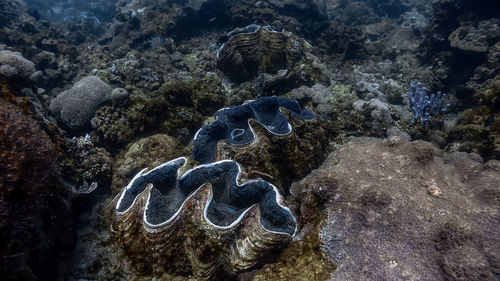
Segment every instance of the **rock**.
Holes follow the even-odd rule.
[[[32,60],[34,64],[35,63],[37,68],[40,69],[44,69],[48,67],[57,68],[57,61],[56,56],[53,52],[43,51],[33,56]]]
[[[457,48],[461,50],[479,52],[487,52],[489,46],[488,42],[496,42],[500,37],[500,29],[497,19],[492,18],[492,19],[478,22],[477,27],[471,25],[469,26],[462,26],[458,28],[448,36],[448,38],[452,47]]]
[[[374,98],[368,101],[361,100],[358,100],[353,103],[353,107],[358,111],[362,111],[363,108],[366,104],[368,107],[373,109],[371,112],[371,116],[374,120],[379,121],[383,123],[390,123],[392,122],[392,118],[390,113],[389,104],[380,100],[376,98]]]
[[[88,125],[96,110],[105,102],[110,100],[111,88],[97,76],[86,76],[73,85],[73,87],[59,94],[56,98],[52,100],[50,107],[52,113],[68,126],[73,129],[80,129]]]
[[[402,130],[396,126],[392,126],[387,129],[386,133],[388,137],[388,138],[393,137],[398,137],[406,141],[411,141],[411,136],[406,132]]]
[[[56,164],[57,147],[34,119],[25,114],[25,109],[7,103],[4,99],[0,99],[0,236],[2,240],[0,250],[0,274],[2,280],[63,280],[61,261],[69,261],[72,253],[74,229],[71,205],[62,196],[59,179],[58,168]]]
[[[2,50],[0,53],[0,75],[8,77],[14,77],[16,76],[24,78],[28,78],[35,70],[35,64],[32,62],[24,58],[21,53],[8,50]]]
[[[115,106],[120,106],[124,105],[128,102],[130,95],[126,89],[122,88],[115,88],[111,93],[111,101],[114,107]]]
[[[292,194],[298,198],[307,198],[313,195],[321,201],[314,208],[322,207],[320,228],[321,251],[338,266],[329,280],[497,280],[498,265],[500,260],[500,240],[498,236],[500,229],[498,208],[500,201],[500,171],[496,169],[498,161],[493,160],[483,164],[477,156],[464,153],[454,153],[444,159],[438,150],[429,142],[420,141],[391,143],[386,140],[371,138],[356,138],[329,156],[322,166],[301,181],[294,184],[291,189]],[[315,214],[305,199],[302,203],[302,213]]]
[[[322,84],[316,84],[311,87],[303,86],[290,91],[290,98],[300,100],[311,99],[316,113],[321,114],[331,114],[334,110],[334,97],[332,91],[327,87]]]
[[[113,179],[113,189],[121,189],[133,176],[136,173],[146,166],[151,168],[185,154],[182,144],[180,144],[178,140],[165,134],[158,134],[140,139],[128,145],[117,157],[114,168]]]
[[[384,93],[383,92],[379,90],[379,84],[362,81],[360,81],[356,83],[357,91],[359,93],[359,97],[365,100],[369,100],[375,98],[386,101],[385,100],[386,98]]]

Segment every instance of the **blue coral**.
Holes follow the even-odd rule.
[[[412,121],[412,123],[419,119],[424,124],[430,121],[432,116],[435,116],[447,110],[450,104],[446,104],[446,94],[439,91],[435,93],[427,94],[427,88],[423,86],[421,82],[417,81],[412,81],[410,84],[410,88],[407,94],[409,99],[410,107],[414,114]]]

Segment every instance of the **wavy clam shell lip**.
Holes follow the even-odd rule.
[[[261,26],[256,24],[252,24],[242,28],[237,28],[227,34],[224,41],[221,45],[217,52],[217,58],[219,58],[220,53],[224,48],[226,42],[233,37],[243,34],[251,33],[255,33],[258,30],[262,28],[267,30],[271,32],[274,32],[270,26]]]
[[[230,80],[235,83],[239,83],[252,80],[261,72],[270,73],[275,73],[283,69],[290,69],[303,57],[304,51],[308,45],[303,39],[286,32],[274,31],[269,27],[257,26],[254,28],[248,28],[253,25],[237,30],[231,32],[224,37],[228,40],[222,44],[217,53],[217,66],[222,72]]]
[[[254,205],[258,204],[261,216],[260,221],[262,227],[268,232],[293,236],[295,235],[297,225],[295,218],[289,209],[282,204],[282,198],[274,185],[262,180],[251,180],[240,184],[241,168],[237,163],[231,160],[225,160],[205,165],[201,165],[189,170],[179,178],[178,169],[186,164],[186,158],[181,157],[158,166],[146,173],[142,169],[125,188],[116,204],[115,211],[117,215],[122,215],[130,211],[140,196],[146,191],[148,194],[145,205],[143,216],[145,226],[152,229],[159,228],[168,224],[177,218],[185,206],[185,202],[206,183],[210,183],[213,195],[208,201],[204,209],[204,219],[215,228],[222,229],[232,228],[239,224],[244,216]]]
[[[262,125],[268,131],[273,134],[281,136],[287,135],[292,132],[292,127],[281,110],[282,107],[291,112],[294,117],[304,120],[311,120],[315,118],[315,114],[306,109],[301,109],[297,101],[279,97],[274,96],[270,97],[264,97],[257,100],[248,101],[242,105],[221,109],[215,113],[216,121],[198,130],[193,141],[193,149],[191,157],[201,163],[209,163],[214,161],[216,157],[217,142],[222,140],[229,144],[238,146],[245,145],[255,140],[255,134],[249,123],[249,119],[254,119]]]

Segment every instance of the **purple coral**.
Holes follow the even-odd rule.
[[[412,123],[419,119],[424,124],[431,120],[431,116],[434,116],[442,112],[446,111],[450,104],[445,104],[446,94],[439,91],[435,93],[427,94],[427,88],[423,86],[421,82],[417,81],[412,81],[410,84],[410,88],[407,94],[409,99],[410,104],[410,108],[413,112],[414,116],[412,120]]]

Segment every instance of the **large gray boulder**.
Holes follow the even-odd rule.
[[[80,129],[90,124],[90,120],[93,116],[98,108],[104,103],[110,100],[110,97],[112,89],[97,76],[86,76],[73,85],[73,87],[61,93],[55,98],[51,102],[50,108],[52,112],[57,118],[68,126],[73,129]]]
[[[301,212],[303,221],[316,221],[320,218],[319,229],[320,250],[326,258],[337,265],[337,269],[329,276],[331,280],[498,280],[500,263],[500,161],[492,160],[484,163],[479,155],[460,152],[445,155],[428,142],[420,141],[406,142],[401,138],[393,137],[386,140],[371,138],[356,138],[330,155],[323,165],[301,181],[292,185],[291,192],[302,201]],[[319,204],[312,204],[307,199],[313,196],[319,200]],[[308,258],[295,256],[296,261]]]

